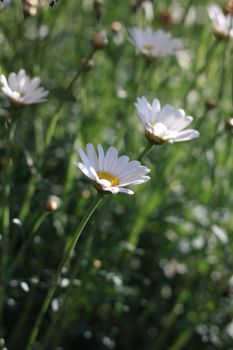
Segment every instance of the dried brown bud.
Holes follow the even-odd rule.
[[[111,25],[111,29],[115,32],[120,32],[123,28],[123,27],[122,23],[117,21],[113,21]]]
[[[160,20],[162,24],[162,25],[167,26],[172,26],[174,23],[172,17],[172,13],[168,9],[164,11],[159,14]]]
[[[102,49],[106,47],[108,43],[108,41],[107,36],[105,31],[101,31],[103,32],[97,32],[93,35],[92,40],[92,44],[94,47],[94,48],[98,49]]]
[[[2,167],[10,163],[10,159],[5,155],[0,155],[0,167]]]
[[[217,107],[217,101],[216,101],[212,99],[207,99],[205,102],[206,109],[209,110],[213,109]]]
[[[233,14],[233,0],[229,0],[227,5],[223,7],[223,10],[224,14]]]
[[[58,197],[54,195],[50,195],[47,199],[44,204],[45,209],[48,211],[55,211],[59,209],[61,205],[61,199]]]

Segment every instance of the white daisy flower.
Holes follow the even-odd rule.
[[[25,105],[39,103],[46,101],[45,97],[49,94],[45,89],[39,86],[41,81],[40,78],[36,77],[32,79],[28,77],[22,68],[17,74],[13,72],[9,74],[8,80],[4,75],[0,75],[0,81],[2,92],[9,98],[12,105],[16,107],[20,107]]]
[[[137,98],[137,102],[135,104],[137,111],[137,115],[145,128],[145,136],[151,143],[160,145],[169,142],[176,142],[189,140],[195,138],[199,136],[199,132],[191,129],[183,130],[185,128],[192,122],[193,118],[185,115],[185,111],[182,109],[174,109],[171,105],[166,105],[161,108],[159,100],[154,99],[151,105],[144,96],[140,98]]]
[[[12,0],[0,0],[0,9],[1,9],[9,5],[11,1]]]
[[[215,33],[219,36],[224,38],[229,37],[233,37],[233,17],[230,13],[225,15],[222,9],[222,8],[217,5],[212,5],[208,7],[208,14],[210,19],[211,19],[214,29]]]
[[[75,165],[88,177],[92,180],[95,187],[102,192],[115,194],[121,192],[131,195],[135,193],[125,186],[134,185],[143,183],[148,181],[150,177],[145,175],[151,171],[146,167],[141,165],[140,161],[129,161],[128,156],[122,156],[118,157],[118,150],[114,147],[110,147],[105,156],[102,146],[98,144],[98,156],[92,144],[87,144],[87,154],[81,149],[79,149],[79,154],[82,162],[76,162]]]
[[[161,58],[173,55],[175,52],[183,47],[181,39],[173,39],[170,33],[162,30],[158,30],[157,32],[153,32],[153,30],[149,27],[145,28],[147,29],[143,29],[133,28],[128,31],[131,35],[134,44],[141,52],[145,57],[151,60],[155,60]]]

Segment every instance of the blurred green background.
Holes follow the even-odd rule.
[[[13,169],[11,178],[9,248],[6,293],[1,325],[2,349],[24,350],[35,320],[62,256],[66,240],[73,234],[95,194],[90,182],[72,163],[78,159],[77,147],[85,147],[86,143],[102,144],[105,149],[114,144],[120,152],[135,160],[147,144],[133,105],[138,96],[145,96],[150,100],[156,97],[164,104],[168,103],[194,117],[192,127],[200,131],[201,136],[195,140],[155,148],[143,162],[151,169],[151,181],[135,188],[135,196],[118,195],[106,198],[86,227],[69,265],[63,272],[62,280],[43,322],[35,349],[64,350],[78,349],[161,350],[233,349],[233,320],[232,235],[233,219],[232,212],[233,196],[232,125],[228,119],[233,116],[233,68],[232,61],[233,45],[230,40],[216,40],[207,12],[208,1],[125,1],[59,0],[54,8],[39,8],[35,16],[23,14],[22,2],[15,0],[7,8],[0,10],[0,72],[7,75],[22,68],[31,76],[40,76],[43,86],[50,91],[48,100],[45,104],[28,106],[16,112],[16,132],[10,156],[6,146],[6,117],[10,112],[8,102],[1,93],[0,100],[0,172],[10,161]],[[175,56],[147,64],[129,40],[128,29],[133,26],[144,27],[148,25],[170,31],[174,37],[181,38],[185,48]],[[106,48],[93,54],[94,66],[87,71],[82,62],[92,51],[91,39],[94,33],[102,30],[107,32],[109,42]],[[52,195],[58,197],[61,204],[60,209],[48,211]],[[68,94],[66,88],[78,70],[81,74]]]

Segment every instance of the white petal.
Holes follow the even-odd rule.
[[[178,135],[178,136],[171,139],[172,141],[177,142],[191,140],[191,139],[196,138],[200,136],[200,133],[199,132],[195,130],[189,129],[190,130],[181,131]]]
[[[117,158],[117,153],[115,148],[114,147],[110,147],[106,154],[104,164],[104,168],[103,170],[107,172],[111,172],[112,167],[114,166]]]
[[[129,157],[127,156],[121,156],[118,160],[115,166],[112,170],[116,176],[122,172],[125,168],[129,162]]]
[[[152,102],[152,107],[151,116],[150,120],[152,124],[153,124],[158,121],[158,113],[160,112],[161,108],[159,100],[155,99]]]
[[[88,143],[90,144],[87,144],[87,155],[89,159],[91,164],[93,165],[94,169],[96,169],[97,172],[99,168],[99,167],[97,155],[95,150],[92,144]]]
[[[12,74],[11,72],[8,78],[9,87],[13,90],[16,90],[17,88],[17,77],[16,73],[13,72]]]
[[[103,171],[104,169],[104,164],[105,158],[103,149],[101,145],[99,143],[98,147],[98,151],[99,157],[98,155],[99,161],[99,171]]]
[[[78,151],[81,159],[85,166],[86,165],[87,167],[91,167],[92,165],[90,162],[89,158],[87,157],[84,151],[80,148],[79,147]]]
[[[94,168],[94,164],[91,163],[89,159],[81,148],[77,151],[79,151],[80,158],[81,158],[84,164],[84,165],[92,175],[93,180],[94,179],[98,178],[96,172]]]
[[[111,187],[111,182],[105,179],[99,179],[99,177],[97,181],[103,188],[107,188]]]
[[[166,135],[168,131],[167,126],[162,123],[158,122],[160,123],[157,123],[154,125],[152,131],[153,129],[153,134],[157,136],[161,136],[162,137]]]
[[[129,194],[127,195],[132,195],[135,193],[131,190],[126,188],[119,187],[119,192]]]
[[[150,177],[149,176],[145,176],[139,180],[131,181],[126,181],[121,183],[120,186],[136,185],[141,184],[150,180]]]
[[[74,164],[79,167],[79,168],[85,176],[86,176],[93,180],[97,180],[96,179],[93,175],[89,168],[86,167],[83,163],[79,162],[75,162]]]

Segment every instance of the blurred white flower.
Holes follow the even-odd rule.
[[[217,5],[210,5],[208,8],[208,14],[210,19],[211,19],[214,29],[215,33],[219,36],[224,38],[229,37],[233,37],[233,17],[230,13],[225,15],[221,7]]]
[[[215,225],[212,225],[212,230],[215,235],[223,244],[227,244],[228,242],[228,237],[226,233],[222,228],[217,225],[213,224]]]
[[[11,2],[11,0],[0,0],[0,9],[5,7],[9,5]]]
[[[123,192],[132,195],[134,192],[125,187],[132,184],[133,185],[140,184],[148,181],[150,177],[145,175],[151,171],[146,167],[141,165],[140,161],[129,161],[129,157],[125,156],[118,157],[118,153],[115,147],[110,147],[105,156],[102,146],[98,144],[98,156],[92,144],[87,144],[87,153],[86,155],[82,149],[79,149],[79,154],[83,163],[79,162],[75,163],[85,175],[91,179],[95,187],[102,192],[115,194],[119,192]]]
[[[159,100],[154,99],[151,105],[144,96],[140,98],[137,98],[137,102],[135,104],[137,111],[137,115],[145,128],[145,136],[151,143],[156,144],[162,144],[168,142],[176,142],[190,140],[199,136],[199,132],[193,129],[183,130],[186,127],[192,122],[193,118],[185,115],[185,111],[182,109],[174,109],[171,105],[166,105],[161,108]]]
[[[229,323],[225,328],[226,331],[228,335],[232,338],[233,338],[233,321]]]
[[[187,267],[186,266],[175,259],[167,260],[168,259],[164,259],[160,261],[160,264],[166,277],[171,278],[175,277],[178,274],[182,275],[187,273],[188,271]]]
[[[129,29],[129,32],[132,38],[134,44],[141,52],[145,57],[151,60],[155,60],[161,58],[173,55],[175,52],[183,47],[181,39],[173,39],[170,33],[162,30],[158,30],[157,32],[153,32],[150,26],[145,29],[141,29],[135,28]]]
[[[40,78],[36,77],[32,79],[28,77],[22,68],[17,74],[13,72],[9,74],[8,81],[5,75],[0,75],[0,81],[2,92],[9,98],[12,105],[16,107],[20,107],[25,105],[39,103],[46,101],[46,96],[48,95],[48,91],[43,88],[39,86],[41,81]]]

